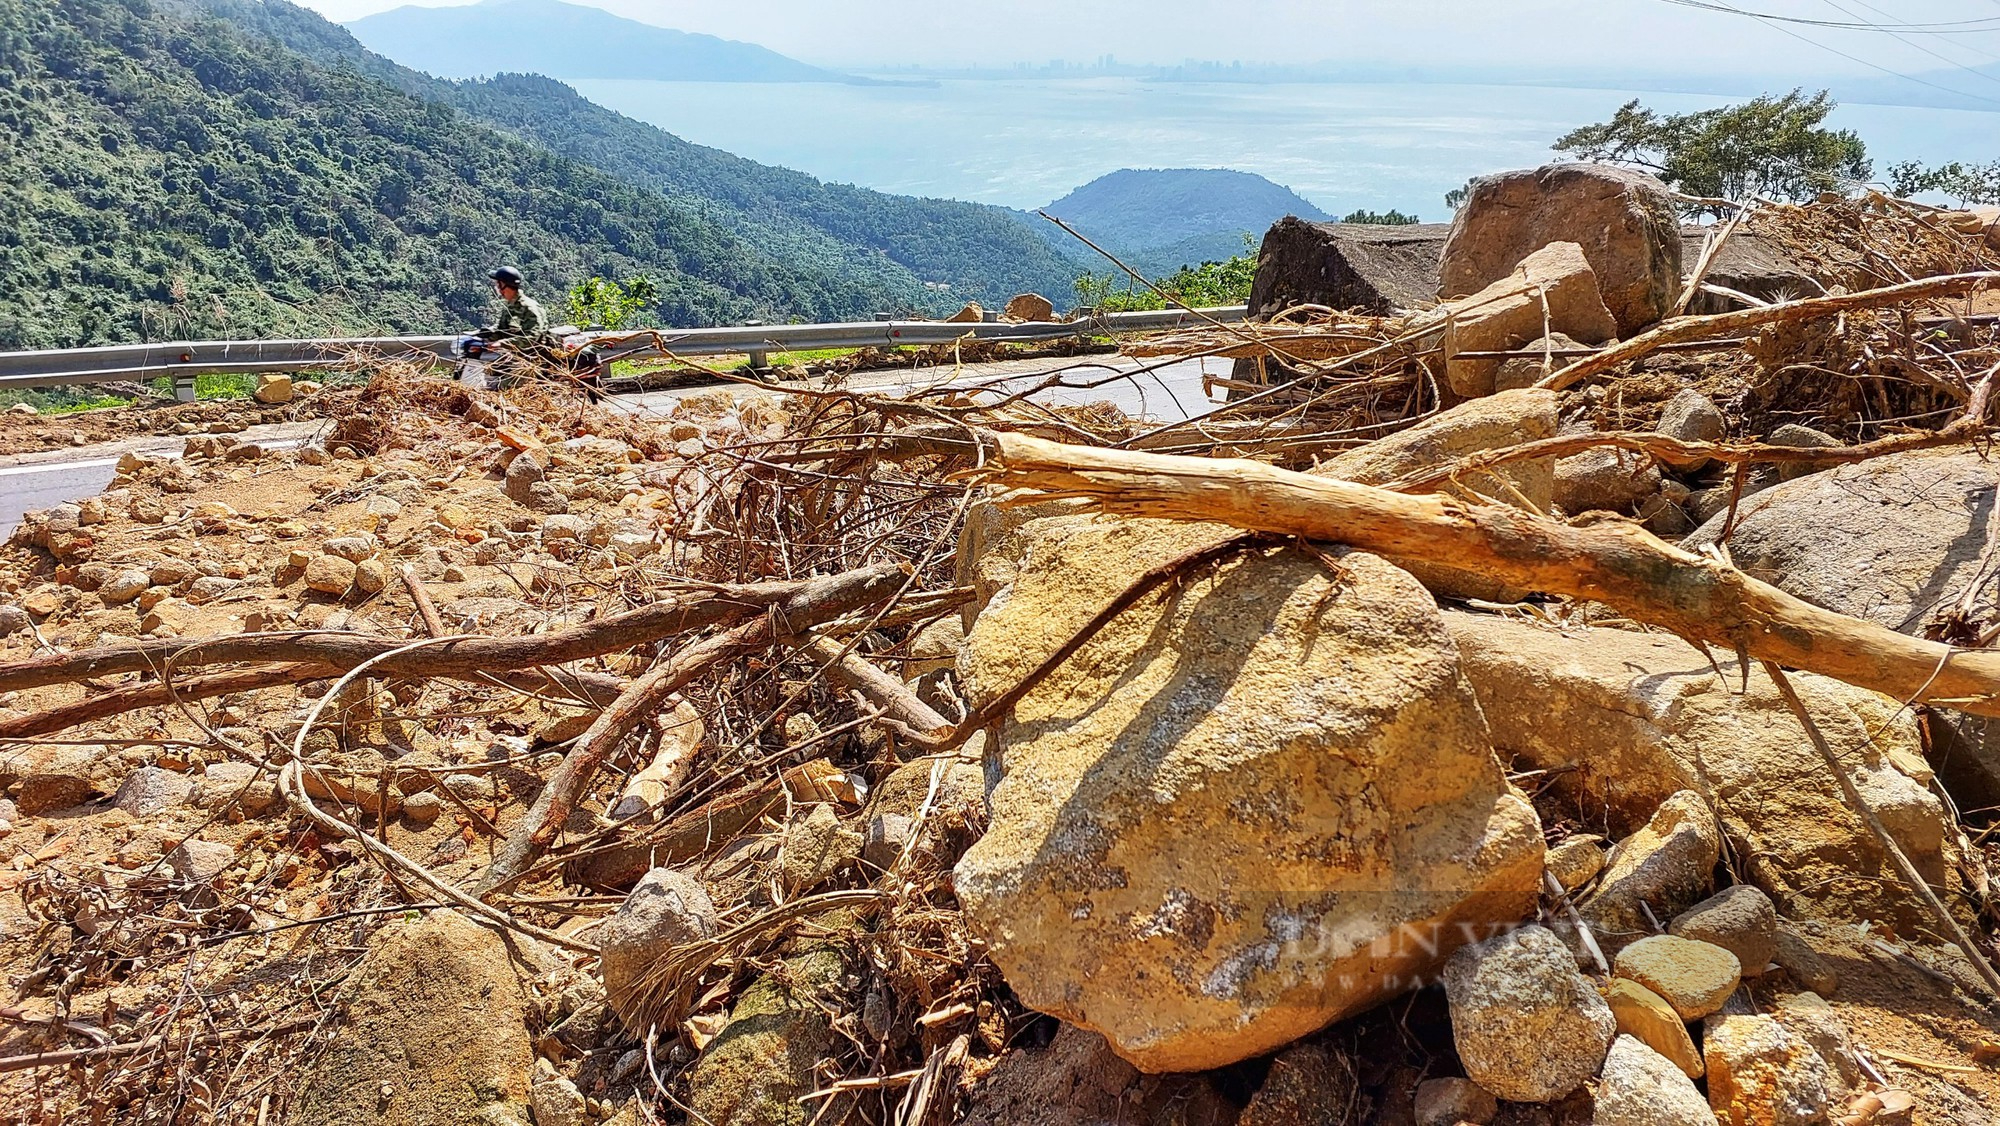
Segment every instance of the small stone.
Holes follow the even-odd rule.
[[[620,1011],[645,971],[665,957],[675,946],[714,936],[721,929],[717,912],[705,888],[693,878],[671,869],[655,868],[642,878],[615,914],[599,928],[600,970],[609,1002]]]
[[[873,868],[886,871],[891,868],[901,856],[915,826],[914,819],[900,814],[886,813],[870,818],[863,838],[862,859]]]
[[[365,595],[378,593],[387,587],[389,579],[388,568],[380,559],[367,559],[355,565],[354,582],[355,588]]]
[[[304,577],[306,585],[311,590],[335,596],[345,595],[354,584],[357,568],[354,563],[335,555],[318,555],[307,566]]]
[[[1776,955],[1777,913],[1768,896],[1761,889],[1745,884],[1734,886],[1696,905],[1672,920],[1668,929],[1671,935],[1710,943],[1735,953],[1745,977],[1761,975]]]
[[[1690,1077],[1662,1055],[1631,1035],[1620,1035],[1614,1043],[1606,1059],[1595,1097],[1593,1126],[1714,1126],[1717,1117]]]
[[[133,570],[119,573],[106,580],[98,589],[97,594],[108,605],[121,605],[135,599],[152,584],[146,572]]]
[[[108,512],[105,500],[100,497],[91,497],[78,502],[80,524],[84,526],[92,526],[104,524],[108,519]]]
[[[420,825],[427,825],[435,821],[443,810],[443,799],[436,794],[428,791],[406,795],[403,800],[402,811],[406,818]]]
[[[31,404],[24,402],[14,404],[8,409],[10,413],[32,417],[38,414],[37,408]]]
[[[1824,1122],[1831,1101],[1828,1066],[1815,1050],[1772,1017],[1759,1015],[1722,1015],[1709,1017],[1704,1026],[1704,1050],[1711,1110],[1725,1123],[1753,1123],[1763,1126],[1817,1126]]]
[[[191,584],[185,598],[191,605],[200,605],[207,604],[234,592],[244,585],[240,580],[216,576],[202,577]]]
[[[17,633],[26,631],[32,627],[32,620],[27,612],[19,606],[11,605],[0,605],[0,637],[7,637]]]
[[[198,839],[191,839],[181,843],[168,854],[168,864],[178,877],[192,883],[208,883],[227,870],[235,861],[235,849],[226,844]]]
[[[1458,1126],[1462,1123],[1471,1123],[1483,1126],[1492,1122],[1499,1112],[1496,1097],[1471,1080],[1460,1078],[1440,1078],[1422,1082],[1415,1091],[1414,1110],[1416,1126]]]
[[[195,518],[210,520],[228,520],[236,517],[240,514],[231,506],[220,501],[206,501],[195,504],[189,511],[189,515]]]
[[[1834,1009],[1817,993],[1805,992],[1780,998],[1773,1007],[1771,1015],[1789,1031],[1810,1045],[1827,1064],[1829,1071],[1829,1093],[1837,1100],[1864,1089],[1864,1077],[1847,1029]]]
[[[1839,448],[1843,443],[1837,439],[1820,431],[1799,424],[1786,424],[1775,429],[1763,439],[1765,444],[1795,448]],[[1830,467],[1803,462],[1781,462],[1776,465],[1780,481],[1792,481]]]
[[[1662,482],[1661,472],[1651,457],[1620,449],[1601,447],[1558,460],[1555,472],[1555,503],[1565,514],[1576,515],[1588,511],[1632,512],[1645,500],[1659,492]]]
[[[1585,884],[1603,870],[1605,862],[1604,838],[1596,835],[1580,835],[1569,838],[1548,850],[1545,857],[1545,867],[1554,876],[1565,891],[1573,891]]]
[[[1684,1021],[1658,994],[1630,979],[1614,978],[1607,985],[1605,997],[1616,1019],[1619,1033],[1637,1038],[1678,1067],[1690,1078],[1699,1078],[1706,1069]]]
[[[1657,432],[1688,443],[1717,443],[1727,437],[1727,419],[1721,410],[1707,397],[1692,387],[1679,392],[1663,409]],[[1710,465],[1710,459],[1702,458],[1680,467],[1694,473]]]
[[[1273,1058],[1266,1078],[1237,1121],[1235,1126],[1302,1126],[1309,1124],[1344,1122],[1357,1097],[1357,1080],[1352,1061],[1324,1044],[1299,1043],[1285,1049]]]
[[[154,564],[149,572],[150,586],[175,587],[191,582],[201,575],[200,571],[185,560],[168,558]]]
[[[1775,930],[1773,959],[1792,980],[1824,998],[1837,993],[1839,983],[1838,973],[1790,924],[1781,921]]]
[[[804,892],[824,882],[849,861],[860,854],[863,844],[862,835],[842,825],[832,804],[813,805],[804,818],[794,822],[787,832],[784,847],[781,875],[786,886],[796,892]]]
[[[531,1089],[531,1108],[535,1126],[587,1126],[591,1119],[585,1098],[571,1081],[559,1075],[536,1079]]]
[[[471,803],[492,800],[497,794],[492,780],[485,776],[459,773],[447,775],[440,784],[454,796],[465,802]]]
[[[357,563],[372,557],[380,550],[380,542],[375,536],[366,534],[357,534],[330,539],[322,545],[323,552]]]
[[[291,402],[295,393],[293,381],[289,375],[272,373],[261,375],[252,396],[257,402],[269,405],[281,405]]]
[[[64,604],[63,589],[51,586],[45,586],[27,594],[21,601],[22,608],[35,617],[45,619],[59,612]]]
[[[1616,1031],[1616,1021],[1604,999],[1578,971],[1574,957],[1560,939],[1542,927],[1529,925],[1482,943],[1461,948],[1448,959],[1442,977],[1449,1003],[1454,1039],[1470,1080],[1499,1097],[1516,1102],[1548,1102],[1568,1095],[1597,1073]]]
[[[1721,831],[1705,801],[1694,791],[1680,791],[1669,797],[1642,829],[1620,842],[1607,861],[1605,871],[1594,893],[1577,907],[1607,955],[1613,955],[1626,944],[1654,932],[1646,911],[1661,919],[1670,918],[1712,894],[1714,873],[1722,847]]]
[[[293,389],[298,396],[308,396],[319,392],[324,387],[321,382],[310,380],[298,380],[294,382]]]
[[[1664,999],[1683,1020],[1693,1020],[1718,1012],[1741,983],[1741,967],[1734,953],[1714,944],[1659,934],[1627,945],[1617,956],[1614,968],[1615,976],[1639,983]]]
[[[136,817],[148,817],[180,804],[190,797],[195,787],[194,782],[185,776],[156,766],[144,766],[129,775],[114,797],[114,806]]]
[[[542,523],[542,536],[545,542],[565,540],[584,541],[589,538],[591,525],[589,521],[580,516],[564,514],[548,516]]]
[[[383,496],[370,497],[365,507],[365,514],[376,521],[392,521],[402,514],[402,504],[391,497]]]
[[[1495,391],[1532,388],[1545,377],[1575,361],[1579,357],[1560,355],[1565,352],[1589,351],[1587,347],[1564,333],[1555,332],[1513,350],[1541,353],[1531,357],[1518,357],[1501,361],[1494,378]]]

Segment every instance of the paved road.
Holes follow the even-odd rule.
[[[112,480],[118,459],[128,451],[154,457],[180,457],[184,447],[183,438],[144,437],[123,442],[0,458],[0,540],[9,535],[23,513],[99,494]],[[1110,355],[1009,361],[904,371],[892,370],[857,374],[848,385],[851,389],[894,395],[924,388],[992,386],[1018,391],[1059,370],[1072,369],[1068,382],[1086,382],[1141,368],[1140,361]],[[1061,388],[1041,393],[1038,400],[1069,405],[1109,402],[1133,416],[1174,421],[1214,405],[1203,393],[1203,374],[1228,375],[1229,361],[1180,360],[1136,379],[1117,379],[1096,388]],[[281,448],[305,443],[324,424],[309,422],[252,427],[235,438]],[[666,413],[681,399],[715,390],[713,385],[619,397],[614,404],[637,413]]]

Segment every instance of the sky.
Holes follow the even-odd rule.
[[[593,6],[656,25],[753,42],[812,63],[849,68],[914,63],[930,66],[1090,60],[1109,53],[1126,62],[1169,63],[1190,59],[1271,63],[1364,62],[1405,66],[1547,66],[1551,72],[1629,68],[1636,72],[1795,77],[1799,80],[2000,65],[2000,0],[1002,0],[592,0]],[[342,21],[401,6],[408,0],[300,0],[331,18]],[[1800,20],[1904,25],[1893,34],[1751,19],[1701,6],[1729,7]],[[2000,96],[2000,80],[1960,74],[1965,87]]]

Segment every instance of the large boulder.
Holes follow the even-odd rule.
[[[440,911],[418,922],[394,926],[377,936],[351,982],[341,1034],[325,1041],[321,1056],[310,1065],[291,1120],[307,1126],[384,1126],[476,1121],[495,1112],[501,1118],[525,1118],[534,1054],[527,1027],[527,1000],[503,938],[451,911]]]
[[[1259,1055],[1419,984],[1454,947],[1533,911],[1544,850],[1535,813],[1505,782],[1431,596],[1408,574],[1369,554],[1342,554],[1335,576],[1321,559],[1289,550],[1261,553],[1196,576],[1123,614],[1018,702],[995,747],[1005,774],[992,794],[992,826],[955,869],[965,914],[1024,1003],[1106,1035],[1117,1052],[1146,1072],[1204,1070]],[[960,662],[961,681],[974,708],[1009,690],[1150,567],[1234,533],[1222,526],[1080,516],[1041,520],[1020,529],[1018,577],[979,616]]]
[[[1466,357],[1463,353],[1514,351],[1556,332],[1587,345],[1601,344],[1617,335],[1618,326],[1602,299],[1597,278],[1579,245],[1572,242],[1557,242],[1528,254],[1514,269],[1472,295],[1451,301],[1439,314],[1447,318],[1442,342],[1448,382],[1455,393],[1468,399],[1493,393],[1504,360]]]
[[[1451,228],[1443,224],[1393,226],[1317,223],[1289,216],[1273,225],[1263,239],[1249,301],[1251,319],[1267,319],[1302,304],[1377,315],[1429,306],[1437,294],[1439,256]]]
[[[1668,316],[1682,286],[1683,243],[1674,198],[1662,182],[1644,173],[1606,165],[1563,163],[1491,176],[1476,181],[1454,221],[1443,255],[1440,295],[1448,298],[1473,293],[1511,273],[1528,255],[1555,242],[1579,243],[1596,274],[1605,303],[1616,319],[1621,335],[1629,335]]]
[[[1916,924],[1928,917],[1810,744],[1767,675],[1752,671],[1745,691],[1740,666],[1723,659],[1720,676],[1700,650],[1669,636],[1598,628],[1579,637],[1489,615],[1449,613],[1444,616],[1461,649],[1464,667],[1482,702],[1496,748],[1520,768],[1553,770],[1559,791],[1622,835],[1638,829],[1675,791],[1694,790],[1716,812],[1743,875],[1767,893],[1787,916]],[[1931,779],[1916,723],[1890,697],[1800,672],[1791,678],[1817,724],[1846,760],[1855,783],[1922,872],[1941,887],[1959,852],[1959,839],[1939,799],[1926,789]]]
[[[1934,450],[1894,454],[1814,474],[1761,491],[1743,501],[1729,539],[1730,557],[1747,573],[1814,604],[1920,636],[1946,611],[1965,606],[1964,619],[1974,631],[2000,613],[1995,587],[1985,574],[1987,552],[2000,534],[2000,465],[1975,450]],[[1947,713],[1931,722],[1932,763],[1962,809],[2000,806],[2000,723]],[[1716,542],[1728,517],[1719,514],[1685,541],[1691,549]]]

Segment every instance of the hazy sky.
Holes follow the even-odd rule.
[[[595,0],[594,6],[658,25],[754,42],[811,62],[849,66],[903,61],[937,65],[1090,59],[1108,53],[1133,62],[1173,62],[1188,58],[1274,62],[1365,61],[1402,64],[1545,66],[1553,72],[1623,66],[1651,73],[1687,72],[1795,76],[1875,74],[1867,62],[1906,73],[2000,63],[2000,0],[1704,0],[1741,9],[1818,21],[1918,24],[1984,20],[1976,30],[1943,29],[1949,34],[1884,33],[1794,25],[1789,36],[1769,23],[1659,0],[1001,0]],[[343,21],[401,5],[408,0],[301,0],[332,18]],[[2000,82],[1960,74],[1961,85],[2000,97]]]

